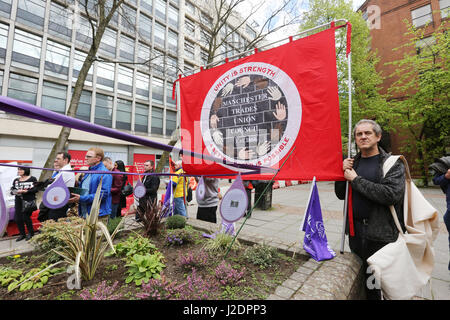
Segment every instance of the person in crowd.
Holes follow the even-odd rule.
[[[445,224],[448,232],[450,234],[450,169],[448,169],[445,173],[441,174],[436,174],[436,175],[433,179],[433,183],[440,186],[445,193],[446,195],[447,210],[446,211],[443,218]],[[450,235],[449,236],[449,251],[450,249]],[[449,260],[448,270],[450,270],[450,262]]]
[[[170,202],[169,198],[173,193],[173,213],[181,215],[187,218],[187,214],[186,209],[185,200],[187,188],[187,179],[183,176],[172,176],[168,183],[166,193],[165,200],[165,204]],[[174,163],[175,174],[181,175],[185,173],[182,167],[182,160],[179,160]]]
[[[217,219],[216,214],[219,201],[219,179],[213,178],[203,177],[204,184],[205,188],[205,193],[203,199],[197,199],[198,206],[197,215],[197,219],[214,223],[216,223]]]
[[[381,128],[375,121],[363,119],[356,124],[353,131],[355,141],[359,151],[355,158],[346,158],[343,162],[344,177],[349,183],[352,189],[352,199],[354,230],[354,236],[349,235],[349,244],[351,251],[362,259],[364,268],[366,293],[367,299],[374,300],[381,299],[381,289],[367,285],[367,280],[370,275],[366,271],[368,267],[367,258],[389,243],[397,240],[398,234],[389,206],[393,204],[404,232],[405,230],[403,215],[403,201],[405,186],[405,168],[400,158],[383,178],[383,164],[390,155],[383,150],[378,144],[381,138],[382,132]],[[335,185],[335,191],[338,198],[342,200],[345,198],[345,182],[339,180]],[[346,230],[350,230],[348,220]]]
[[[117,209],[116,217],[118,217],[122,216],[122,212],[121,214],[123,208],[126,208],[127,205],[126,200],[126,196],[122,194],[122,191],[120,194],[120,198],[119,205]],[[121,172],[126,172],[125,163],[121,160],[116,160],[113,166]],[[122,184],[121,191],[126,184],[128,179],[128,178],[127,174],[123,174]]]
[[[20,241],[24,239],[27,241],[33,237],[34,235],[33,225],[31,217],[33,211],[37,210],[36,203],[36,194],[38,190],[35,184],[37,181],[36,177],[30,175],[30,168],[26,167],[18,167],[18,177],[13,182],[10,194],[15,195],[15,214],[14,219],[17,225],[20,235],[15,241]],[[27,209],[27,203],[31,204]],[[28,231],[26,234],[25,225]],[[32,205],[33,201],[35,205]]]
[[[123,175],[121,174],[114,174],[112,175],[111,198],[111,211],[110,218],[113,219],[116,217],[120,203],[120,197],[123,184]],[[103,158],[103,163],[107,169],[113,172],[120,172],[115,166],[115,165],[111,158],[107,157]]]
[[[101,188],[100,197],[101,201],[99,213],[99,220],[107,224],[109,216],[111,213],[111,194],[112,178],[111,174],[89,173],[85,173],[80,184],[81,188],[89,190],[87,195],[81,195],[73,193],[71,198],[69,199],[69,203],[79,203],[80,215],[85,219],[87,214],[90,214],[91,207],[98,187],[101,180]],[[108,171],[102,161],[104,157],[104,150],[98,147],[91,147],[86,153],[85,158],[90,171]]]
[[[160,182],[160,177],[153,175],[144,175],[144,176],[142,181],[146,189],[146,193],[143,197],[139,199],[139,205],[138,207],[142,213],[143,206],[147,205],[146,204],[149,199],[153,205],[157,200],[157,192],[159,188]],[[154,163],[151,159],[144,162],[144,173],[154,173]],[[136,213],[136,221],[140,221],[138,210]]]
[[[52,180],[55,181],[61,176],[65,184],[68,188],[75,186],[75,174],[72,172],[66,170],[72,170],[70,165],[71,155],[66,152],[59,152],[56,156],[54,162],[54,168],[60,170],[64,170],[59,172],[56,170],[52,176]],[[60,218],[66,217],[68,208],[69,208],[69,204],[67,204],[61,208],[55,209],[48,209],[48,218],[56,221]]]

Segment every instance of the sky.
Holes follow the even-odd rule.
[[[277,7],[281,1],[277,0],[246,0],[241,6],[241,11],[243,16],[245,16],[245,12],[249,12],[251,8],[257,6],[261,5],[261,8],[251,17],[249,21],[254,20],[261,25],[267,20],[267,18],[273,10],[273,9]],[[291,26],[284,28],[278,32],[270,35],[267,37],[267,41],[270,43],[277,41],[281,39],[288,38],[289,36],[297,34],[300,26],[296,24]],[[300,13],[308,10],[308,0],[292,0],[291,2],[293,6],[296,6],[296,11]],[[364,0],[353,0],[353,5],[355,11],[366,1]],[[276,23],[281,23],[282,20],[281,16]],[[277,43],[278,45],[282,43]]]

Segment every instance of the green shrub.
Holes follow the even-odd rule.
[[[156,252],[155,254],[149,255],[144,255],[136,254],[131,258],[130,262],[125,265],[128,267],[128,276],[125,281],[127,284],[134,281],[137,286],[139,286],[143,283],[147,283],[152,278],[156,279],[160,279],[160,273],[165,266],[162,262],[164,258],[160,252]]]
[[[186,225],[186,220],[183,216],[179,215],[174,215],[167,218],[165,224],[166,222],[166,228],[169,229],[181,229],[185,227]]]
[[[221,254],[225,253],[225,252],[231,244],[233,240],[233,236],[230,235],[225,233],[218,233],[215,237],[214,239],[208,239],[204,246],[204,249],[212,253]],[[233,244],[231,248],[232,250],[236,250],[240,248],[241,246],[238,240],[236,239]]]
[[[118,226],[122,219],[122,217],[115,217],[117,218],[109,219],[107,226],[107,227],[109,234],[112,234],[115,230],[117,226]]]
[[[62,258],[52,250],[67,246],[64,240],[64,236],[68,233],[73,233],[80,229],[84,223],[84,219],[80,217],[68,217],[66,218],[62,218],[57,221],[51,220],[44,221],[40,229],[40,233],[31,238],[30,242],[38,249],[48,253],[47,262],[52,263],[59,261]]]
[[[130,235],[126,240],[115,245],[114,247],[116,251],[116,256],[125,257],[129,260],[136,254],[144,255],[156,253],[157,249],[155,245],[151,243],[149,239],[141,236],[137,234],[136,236]],[[114,255],[112,252],[107,255]]]
[[[264,244],[262,245],[258,245],[256,244],[251,247],[246,249],[244,253],[244,257],[248,262],[258,266],[262,269],[273,266],[273,264],[279,256],[279,254],[276,248]]]

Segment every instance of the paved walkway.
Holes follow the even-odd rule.
[[[310,192],[310,184],[302,184],[273,190],[272,208],[265,211],[255,209],[243,227],[246,231],[254,233],[268,239],[278,239],[283,243],[291,243],[290,247],[302,248],[304,232],[300,231],[300,227]],[[442,217],[446,209],[445,196],[440,189],[436,188],[420,189],[424,195],[438,211],[440,215],[440,232],[434,244],[436,262],[432,275],[431,285],[427,285],[417,296],[428,299],[450,300],[450,272],[447,268],[449,260],[449,250],[448,235]],[[318,188],[324,222],[327,238],[331,247],[339,254],[341,243],[343,201],[334,196],[334,182],[318,182]],[[16,242],[14,238],[0,240],[0,256],[15,254],[30,251],[33,247],[24,241]],[[197,208],[194,197],[193,204],[188,206],[188,214],[191,219],[195,219]],[[230,185],[226,180],[222,180],[220,185],[222,193],[226,192]],[[344,250],[349,252],[348,239],[346,239]],[[238,230],[243,220],[235,224]],[[252,194],[252,204],[256,200]]]

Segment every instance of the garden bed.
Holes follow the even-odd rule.
[[[224,261],[223,258],[226,250],[211,248],[212,240],[202,236],[202,232],[188,226],[175,232],[169,229],[163,230],[156,236],[149,238],[150,242],[157,248],[152,251],[158,252],[164,257],[161,261],[165,266],[160,273],[161,278],[137,285],[134,279],[129,278],[129,269],[130,257],[108,254],[99,266],[93,279],[89,281],[82,280],[81,290],[69,289],[67,283],[70,274],[66,272],[68,265],[64,263],[56,266],[60,270],[53,270],[47,275],[48,279],[41,287],[20,291],[18,287],[9,293],[7,286],[0,286],[0,300],[69,300],[116,299],[159,299],[256,300],[266,299],[282,283],[305,262],[305,257],[298,255],[293,258],[277,251],[261,245],[255,247],[241,242],[237,242],[238,247],[231,250]],[[0,258],[0,269],[6,267],[21,271],[25,274],[32,268],[37,268],[46,262],[48,255],[40,250],[19,256]],[[143,234],[141,229],[120,232],[114,241],[117,248],[128,240],[141,239],[137,234]],[[180,238],[185,238],[182,245]],[[209,250],[204,246],[210,244]],[[180,232],[185,235],[180,237]]]

